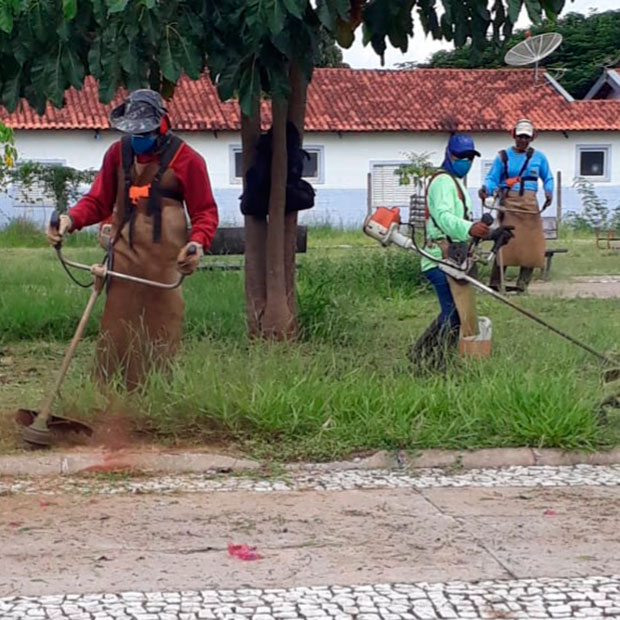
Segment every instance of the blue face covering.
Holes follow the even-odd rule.
[[[142,154],[147,152],[154,147],[156,142],[156,138],[152,136],[131,136],[131,146],[133,150],[136,154]]]
[[[468,159],[458,159],[451,162],[453,171],[456,176],[460,178],[465,177],[470,170],[472,165],[472,161]]]

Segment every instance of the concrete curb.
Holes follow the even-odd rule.
[[[119,472],[174,474],[211,472],[236,473],[261,470],[269,465],[252,460],[215,453],[187,452],[139,451],[120,450],[118,451],[56,452],[45,454],[24,454],[0,456],[0,476],[48,476]],[[385,469],[405,471],[410,469],[429,468],[464,469],[497,468],[513,466],[569,466],[581,464],[600,465],[620,464],[620,447],[604,452],[566,452],[554,449],[506,448],[495,448],[469,451],[435,450],[425,450],[414,453],[402,451],[379,451],[369,456],[341,462],[288,464],[283,467],[291,473],[301,473],[309,471],[333,471]]]

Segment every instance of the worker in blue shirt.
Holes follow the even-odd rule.
[[[520,270],[516,288],[517,292],[525,292],[531,280],[535,268],[544,268],[545,242],[541,214],[552,202],[554,186],[554,180],[547,159],[543,153],[529,146],[537,135],[533,123],[528,119],[520,119],[510,133],[515,141],[514,147],[499,152],[479,192],[480,198],[484,200],[487,196],[497,193],[500,198],[500,210],[498,218],[502,224],[514,226],[514,238],[498,253],[491,277],[490,286],[498,291],[502,277],[501,269],[510,266],[519,266]],[[539,210],[537,196],[539,181],[543,184],[545,199],[542,210]]]

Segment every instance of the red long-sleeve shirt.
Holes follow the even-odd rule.
[[[190,240],[200,243],[206,251],[212,242],[219,221],[217,208],[213,195],[204,159],[184,142],[170,166],[179,181],[191,223]],[[97,175],[89,192],[81,198],[69,212],[75,230],[103,221],[111,215],[115,204],[118,185],[118,174],[121,164],[121,141],[116,141],[106,152],[101,169]],[[157,155],[137,155],[138,163],[147,163],[156,159]]]

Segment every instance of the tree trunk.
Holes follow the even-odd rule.
[[[289,306],[287,295],[285,260],[285,209],[287,170],[287,145],[286,141],[287,103],[285,99],[276,98],[272,100],[273,133],[272,144],[271,185],[269,205],[269,221],[267,229],[267,281],[266,285],[267,299],[263,321],[263,333],[265,337],[280,340],[293,336],[295,329],[294,316]]]
[[[297,231],[297,210],[285,214],[285,265],[287,300],[288,306],[294,320],[294,328],[297,333],[295,286],[296,268],[296,252],[295,254]],[[288,120],[294,124],[299,132],[300,138],[303,142],[306,105],[307,83],[298,65],[293,63],[290,70],[289,77],[291,89],[288,112]]]
[[[249,338],[257,338],[262,332],[262,320],[264,315],[266,303],[266,250],[267,222],[265,217],[244,216],[245,230],[245,277],[246,317]],[[248,169],[254,164],[256,155],[256,144],[260,135],[260,101],[257,101],[251,118],[244,115],[241,118],[242,165],[243,183],[245,192],[245,176]]]

